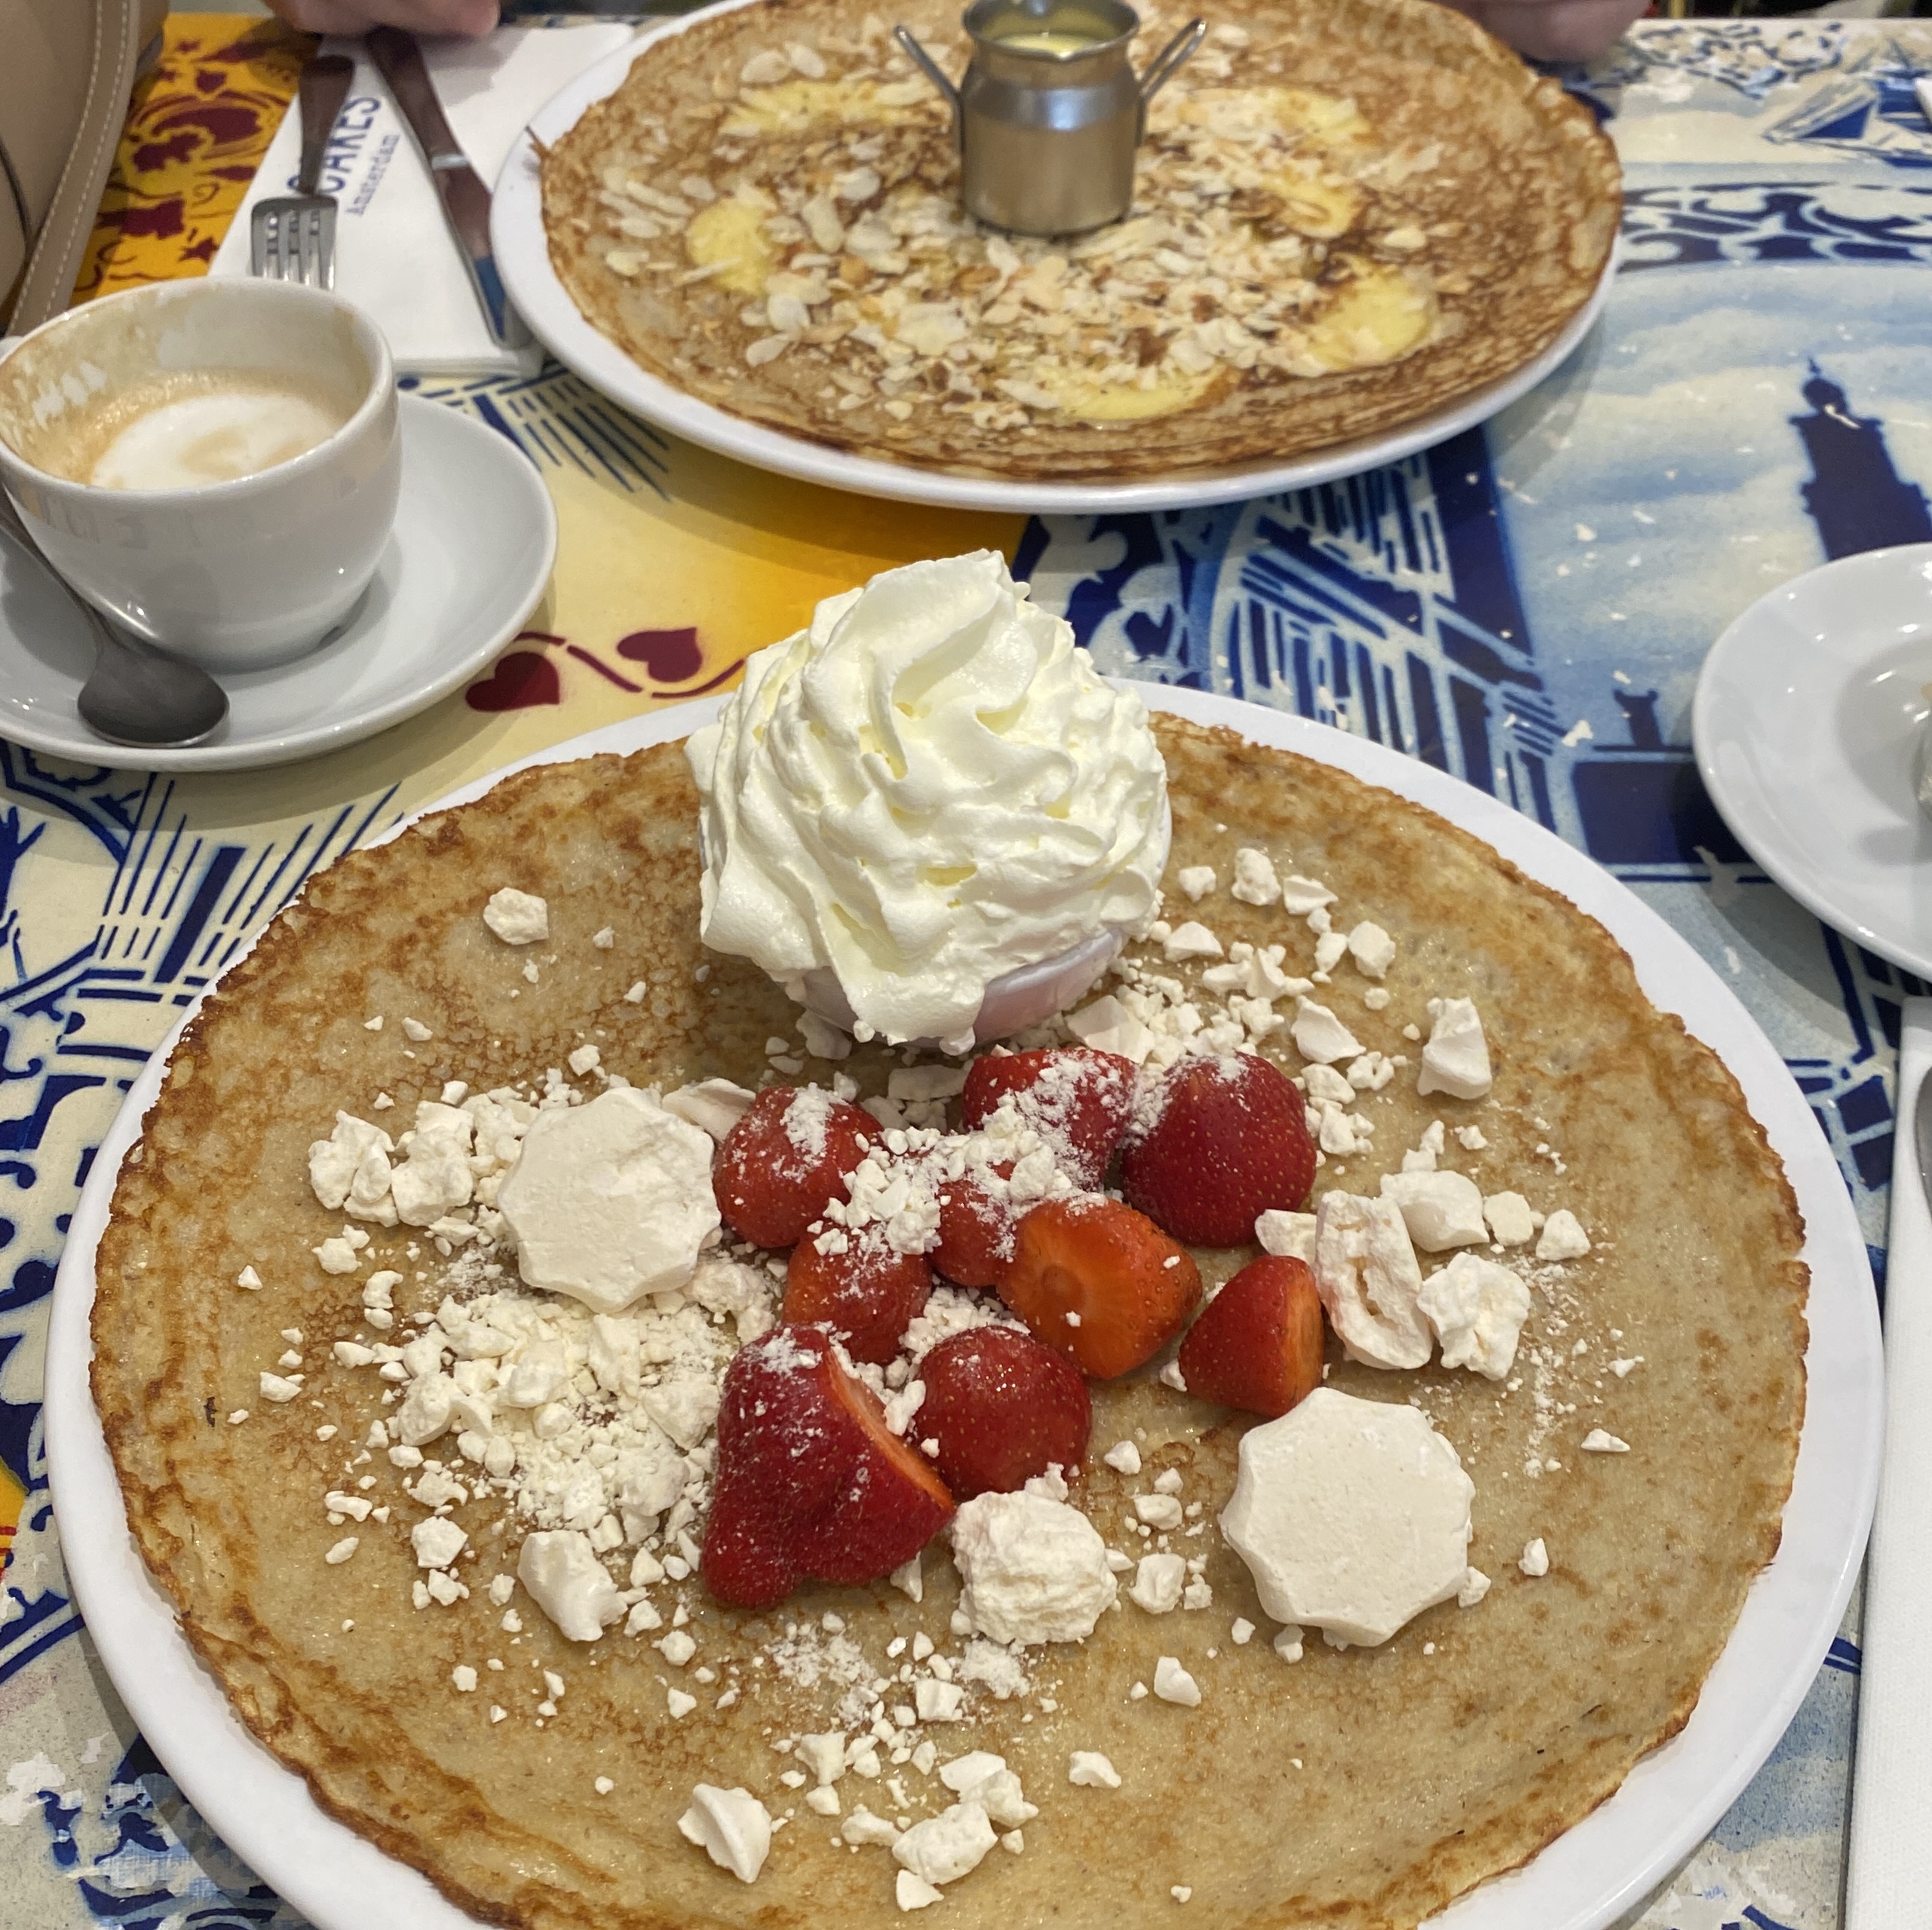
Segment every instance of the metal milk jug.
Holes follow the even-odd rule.
[[[1140,20],[1124,0],[976,0],[962,17],[974,47],[966,74],[956,87],[905,26],[895,29],[898,43],[950,102],[960,147],[964,204],[977,219],[1008,231],[1040,236],[1079,233],[1122,218],[1132,204],[1136,149],[1144,133],[1148,102],[1198,46],[1207,29],[1196,18],[1170,41],[1142,78],[1135,75],[1127,54]]]

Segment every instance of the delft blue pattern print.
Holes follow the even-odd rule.
[[[147,1745],[137,1737],[114,1769],[99,1818],[89,1818],[67,1793],[45,1792],[40,1800],[54,1863],[69,1879],[96,1921],[118,1930],[305,1930],[304,1922],[253,1875],[189,1809]]]
[[[422,397],[464,409],[517,445],[541,469],[572,467],[589,479],[633,493],[646,490],[669,501],[670,440],[662,432],[611,406],[558,365],[552,362],[533,378],[507,375],[477,378],[404,377],[398,385]]]
[[[1726,23],[1691,21],[1654,28],[1623,42],[1578,84],[1578,89],[1607,104],[1609,112],[1627,86],[1667,73],[1713,81],[1761,103],[1777,89],[1810,76],[1841,69],[1845,60],[1845,37],[1834,25],[1808,23],[1788,28],[1766,27],[1756,22]]]
[[[1573,81],[1574,90],[1605,119],[1617,113],[1631,86],[1665,78],[1686,77],[1710,81],[1766,108],[1762,137],[1792,149],[1822,149],[1851,158],[1901,168],[1932,168],[1932,132],[1914,96],[1912,82],[1925,67],[1922,54],[1888,32],[1848,36],[1834,22],[1798,23],[1775,26],[1753,23],[1686,23],[1648,29]],[[1818,81],[1803,90],[1798,105],[1780,109],[1771,97],[1796,81]]]
[[[1813,185],[1767,182],[1749,179],[1632,186],[1627,189],[1621,270],[1726,263],[1809,262],[1876,262],[1923,265],[1932,261],[1932,187],[1893,183],[1835,184],[1828,193]]]
[[[1520,809],[1607,865],[1674,922],[1737,988],[1785,1054],[1862,1211],[1879,1271],[1900,1000],[1929,989],[1804,914],[1746,860],[1698,784],[1688,740],[1688,695],[1704,648],[1729,618],[1783,576],[1879,542],[1931,540],[1932,442],[1921,372],[1932,244],[1932,139],[1910,92],[1932,43],[1837,26],[1692,23],[1648,28],[1572,84],[1605,120],[1670,113],[1660,82],[1750,127],[1759,158],[1716,167],[1640,163],[1629,170],[1622,270],[1607,321],[1570,367],[1489,427],[1377,471],[1317,489],[1212,510],[1032,522],[1016,562],[1109,671],[1280,706],[1416,755]],[[0,1680],[63,1662],[78,1628],[54,1548],[32,1363],[67,1215],[107,1123],[158,1032],[308,877],[386,820],[389,799],[323,816],[278,837],[190,820],[169,780],[50,763],[0,743],[0,1463],[27,1496],[0,1597]],[[26,1797],[17,1833],[0,1831],[20,1875],[63,1896],[60,1918],[140,1930],[302,1930],[298,1919],[209,1833],[137,1737]],[[1766,1769],[1644,1922],[1654,1930],[1814,1930],[1832,1918],[1859,1651],[1847,1631]],[[411,381],[417,392],[469,410],[549,467],[669,500],[677,494],[677,446],[552,365],[535,378]],[[107,883],[97,905],[66,905],[43,872],[54,828],[89,840]]]

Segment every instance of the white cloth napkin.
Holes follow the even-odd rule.
[[[419,150],[359,40],[330,40],[322,51],[355,57],[358,69],[330,147],[320,188],[337,198],[336,290],[370,314],[385,333],[399,369],[420,373],[535,372],[543,358],[540,345],[515,353],[498,346],[490,335]],[[480,179],[493,185],[519,133],[537,110],[576,75],[634,36],[636,27],[617,22],[555,28],[508,27],[477,41],[424,41],[426,63],[450,125]],[[257,201],[294,192],[300,149],[299,115],[293,103],[211,266],[218,276],[249,273],[250,212]]]
[[[1912,1123],[1921,1082],[1932,1072],[1932,999],[1906,1000],[1899,1064],[1884,1324],[1886,1414],[1884,1457],[1864,1584],[1862,1664],[1844,1930],[1906,1930],[1932,1913],[1932,1640],[1927,1640],[1927,1613],[1932,1613],[1932,1217],[1921,1185]]]

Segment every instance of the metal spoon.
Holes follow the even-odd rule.
[[[140,747],[189,746],[209,737],[228,717],[228,695],[214,679],[201,668],[121,634],[42,556],[5,489],[0,489],[0,528],[64,590],[87,620],[95,638],[97,660],[75,701],[81,719],[98,735],[112,743]]]

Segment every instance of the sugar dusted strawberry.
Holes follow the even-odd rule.
[[[969,1069],[961,1098],[962,1117],[968,1130],[978,1129],[1010,1095],[1022,1119],[1053,1147],[1063,1169],[1078,1185],[1098,1187],[1132,1116],[1137,1074],[1133,1062],[1121,1055],[1084,1046],[1044,1048],[977,1058]]]
[[[1170,1069],[1128,1132],[1122,1152],[1122,1183],[1126,1199],[1177,1239],[1194,1244],[1224,1246],[1250,1242],[1256,1217],[1267,1209],[1299,1210],[1305,1202],[1315,1170],[1315,1150],[1308,1131],[1303,1097],[1279,1068],[1257,1055],[1244,1053],[1222,1057],[1195,1055],[1182,1058]]]
[[[856,1584],[885,1575],[915,1555],[954,1512],[952,1497],[921,1454],[890,1432],[878,1400],[839,1363],[831,1337],[821,1328],[781,1325],[740,1350],[725,1370],[718,1420],[713,1505],[703,1543],[701,1575],[719,1601],[750,1609],[771,1606],[806,1579]]]
[[[1010,1268],[1015,1248],[1016,1215],[1007,1199],[970,1171],[957,1179],[940,1183],[939,1242],[929,1255],[933,1270],[958,1285],[974,1288],[998,1288]],[[1001,1162],[987,1169],[1000,1182],[1011,1178],[1012,1163]]]
[[[1237,1272],[1200,1315],[1182,1343],[1178,1360],[1188,1392],[1203,1399],[1274,1418],[1286,1414],[1320,1384],[1324,1334],[1321,1303],[1309,1267],[1299,1258],[1264,1256]]]
[[[840,1336],[853,1359],[882,1366],[895,1356],[908,1323],[924,1308],[931,1289],[933,1270],[923,1255],[896,1251],[876,1224],[851,1233],[836,1226],[801,1239],[792,1250],[787,1273],[781,1317],[793,1324],[821,1323]]]
[[[783,1600],[806,1576],[803,1557],[788,1524],[758,1506],[738,1504],[714,1497],[714,1506],[704,1532],[700,1573],[713,1595],[722,1603],[750,1608],[764,1608]]]
[[[1035,1205],[1019,1222],[1015,1259],[1000,1295],[1037,1337],[1096,1378],[1112,1378],[1144,1363],[1178,1334],[1200,1300],[1203,1288],[1192,1256],[1145,1215],[1118,1202],[1093,1195],[1066,1195]]]
[[[856,1449],[842,1491],[811,1539],[808,1571],[814,1579],[854,1585],[878,1579],[911,1559],[950,1518],[955,1509],[953,1498],[936,1472],[915,1448],[890,1432],[880,1404],[868,1388],[835,1364],[829,1377],[833,1398],[845,1408],[849,1434]]]
[[[914,1428],[922,1440],[937,1442],[934,1463],[950,1492],[961,1501],[985,1491],[1013,1492],[1055,1463],[1070,1475],[1084,1459],[1091,1424],[1091,1404],[1082,1375],[1070,1361],[1027,1334],[1009,1327],[986,1326],[953,1334],[931,1348],[919,1362],[918,1374],[925,1390]]]
[[[849,1196],[846,1177],[860,1163],[879,1128],[869,1115],[815,1087],[774,1086],[761,1092],[720,1146],[713,1169],[713,1190],[720,1213],[733,1232],[756,1245],[777,1248],[793,1245],[833,1199],[843,1203]]]

